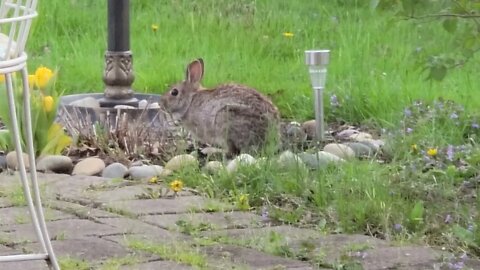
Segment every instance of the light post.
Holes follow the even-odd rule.
[[[316,117],[316,133],[318,142],[323,141],[324,137],[324,116],[323,95],[323,91],[325,86],[326,80],[327,69],[326,67],[329,62],[329,56],[330,50],[306,50],[305,53],[305,62],[308,67],[312,86],[314,91],[315,119]]]
[[[103,78],[105,84],[104,97],[99,100],[102,107],[113,107],[116,105],[130,105],[136,107],[138,106],[138,100],[134,96],[134,92],[131,87],[134,80],[132,57],[130,49],[129,22],[129,0],[108,0],[108,49],[105,54],[105,68]]]

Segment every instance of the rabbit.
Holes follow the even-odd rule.
[[[160,106],[201,142],[219,147],[226,151],[229,156],[260,149],[265,143],[269,134],[278,135],[280,115],[276,106],[266,97],[254,89],[247,86],[232,83],[219,85],[211,89],[204,89],[200,83],[204,74],[204,62],[202,58],[198,58],[190,63],[186,69],[185,80],[173,86],[160,97]]]

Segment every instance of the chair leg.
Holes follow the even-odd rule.
[[[36,235],[40,243],[42,248],[42,252],[47,253],[47,247],[45,244],[46,240],[50,240],[44,238],[39,222],[36,209],[33,203],[25,165],[22,154],[23,153],[22,149],[20,131],[18,124],[18,122],[15,105],[14,92],[12,78],[12,74],[10,73],[5,74],[7,95],[9,108],[9,114],[12,125],[12,137],[14,141],[15,147],[17,154],[17,158],[18,168],[23,189],[24,196],[27,202],[28,207]],[[54,268],[55,270],[59,269],[58,265],[55,260],[54,262],[50,261],[50,263]],[[34,160],[34,155],[31,154],[30,159],[30,163],[32,163],[32,156]],[[28,76],[27,81],[23,83],[28,85]],[[31,165],[35,166],[35,161]],[[31,121],[31,117],[29,120]]]
[[[30,160],[30,167],[31,183],[33,191],[33,198],[34,202],[39,225],[43,238],[44,245],[49,258],[50,265],[54,270],[58,270],[60,269],[54,252],[52,246],[46,225],[45,220],[38,183],[36,167],[35,152],[33,142],[33,136],[31,112],[30,97],[30,92],[28,80],[28,72],[25,66],[21,71],[22,75],[23,95],[23,105],[25,121],[24,127],[26,131],[27,141],[27,148]]]

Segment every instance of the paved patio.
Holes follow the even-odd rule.
[[[363,235],[324,235],[318,231],[282,225],[275,226],[253,213],[237,211],[230,205],[183,191],[176,198],[164,197],[146,200],[147,188],[159,188],[144,183],[113,180],[97,177],[75,176],[52,174],[39,174],[45,207],[45,213],[52,243],[58,257],[88,262],[94,269],[101,269],[107,265],[115,269],[199,269],[185,262],[184,257],[191,257],[196,253],[202,260],[203,269],[331,269],[335,264],[345,261],[345,256],[368,269],[434,269],[434,265],[441,265],[443,260],[441,251],[419,246],[403,246]],[[20,184],[18,176],[2,173],[0,177],[0,255],[8,255],[26,252],[38,252],[39,246],[36,241],[27,208],[21,205]],[[291,254],[316,254],[323,268],[310,262],[272,255],[281,253],[282,245],[275,245],[274,237],[279,235]],[[0,264],[0,269],[49,269],[42,260]],[[480,269],[480,264],[473,260],[467,262],[473,269]],[[262,246],[266,250],[280,251],[267,253],[253,248]]]

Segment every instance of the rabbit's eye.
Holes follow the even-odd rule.
[[[173,96],[177,96],[179,92],[178,89],[174,88],[176,89],[171,90],[171,95]]]

